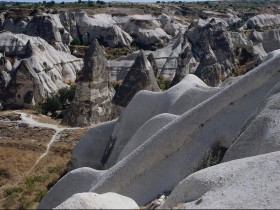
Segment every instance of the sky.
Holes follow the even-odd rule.
[[[106,2],[111,2],[113,1],[118,2],[116,1],[125,2],[155,2],[158,0],[102,0]],[[6,0],[6,2],[41,2],[44,0]],[[207,1],[205,0],[159,0],[162,1],[177,1],[192,2],[203,1]],[[63,2],[61,1],[68,2],[76,2],[79,0],[55,0],[55,2]],[[46,2],[50,2],[52,0],[46,0]],[[84,1],[88,1],[86,0],[81,0]],[[207,0],[210,1],[214,1],[212,0]],[[91,1],[95,1],[97,0],[93,0]]]

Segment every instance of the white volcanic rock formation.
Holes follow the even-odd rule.
[[[271,14],[261,14],[254,16],[247,20],[245,23],[243,27],[244,29],[248,28],[249,29],[260,29],[264,27],[269,26],[275,27],[280,25],[280,14],[275,15]]]
[[[78,77],[76,81],[77,86],[74,99],[67,111],[61,123],[72,126],[86,126],[95,123],[107,121],[112,118],[111,114],[112,110],[111,101],[114,91],[113,93],[110,86],[109,70],[107,60],[105,56],[104,52],[102,48],[99,44],[97,40],[94,40],[86,52],[84,59],[84,68],[78,73]]]
[[[123,28],[128,33],[133,37],[134,41],[137,45],[141,46],[142,49],[155,49],[159,47],[163,47],[164,46],[171,40],[172,36],[168,35],[161,27],[161,25],[156,19],[156,18],[149,15],[144,15],[142,16],[138,15],[134,15],[136,16],[132,16]]]
[[[64,28],[61,24],[58,15],[48,14],[43,15],[39,15],[24,17],[19,20],[15,20],[11,18],[6,18],[1,27],[4,31],[5,30],[16,33],[22,33],[31,36],[38,36],[45,40],[59,51],[64,51],[70,53],[68,46],[72,40],[72,38],[68,32]]]
[[[155,51],[145,51],[145,55],[147,56],[152,53],[158,68],[158,72],[157,76],[161,75],[167,78],[173,78],[175,74],[176,70],[178,66],[177,60],[180,54],[182,54],[187,46],[189,46],[187,39],[183,34],[179,33],[174,39],[169,42],[167,46],[162,48]],[[139,52],[140,51],[136,51],[132,53],[132,54],[118,58],[119,59],[109,61],[112,80],[123,80],[133,63],[135,59]],[[194,58],[192,57],[189,63],[189,69],[192,74],[198,65]]]
[[[88,16],[85,12],[64,12],[59,15],[60,20],[65,29],[70,33],[73,38],[79,39],[85,44],[91,43],[94,39],[98,40],[100,44],[111,47],[124,46],[128,46],[132,41],[132,37],[119,27],[113,19],[111,15],[105,14],[97,14],[92,16]]]
[[[222,161],[228,161],[240,158],[243,158],[258,155],[280,150],[280,145],[279,134],[280,130],[279,125],[279,112],[280,90],[280,83],[278,83],[271,91],[267,96],[265,101],[252,115],[248,120],[239,133],[234,142],[226,153]]]
[[[189,40],[192,46],[192,51],[194,52],[194,56],[197,60],[201,61],[198,74],[199,75],[209,76],[209,78],[205,77],[201,77],[207,84],[212,85],[217,85],[219,82],[221,76],[226,77],[231,75],[232,71],[235,66],[235,60],[233,44],[231,38],[230,33],[226,30],[226,26],[222,23],[213,18],[208,22],[201,20],[193,21],[191,25],[189,30],[185,33]],[[211,70],[209,66],[210,65],[214,68],[213,73],[210,73]],[[217,69],[221,69],[218,72]],[[205,67],[205,74],[204,72]],[[210,83],[207,82],[210,81]]]
[[[111,47],[124,46],[128,46],[132,41],[131,36],[121,29],[112,18],[112,15],[102,14],[98,14],[90,17],[84,12],[65,12],[58,14],[45,14],[30,16],[22,18],[18,21],[11,18],[5,18],[0,28],[16,33],[23,33],[32,36],[38,36],[44,39],[58,50],[64,51],[70,53],[68,46],[73,39],[77,39],[81,41],[85,44],[90,44],[94,39],[98,39],[98,41],[104,45]]]
[[[263,32],[255,31],[255,30],[250,33],[249,38],[255,43],[253,44],[257,44],[261,43],[266,53],[268,53],[275,50],[280,49],[280,30],[278,29],[273,29]]]
[[[209,87],[194,75],[188,75],[182,81],[165,92],[155,93],[144,91],[139,92],[128,105],[116,123],[101,161],[106,166],[100,171],[84,167],[72,171],[62,178],[48,193],[40,203],[39,208],[51,208],[55,207],[76,193],[87,192],[103,193],[108,192],[115,192],[134,199],[138,205],[143,205],[154,199],[160,194],[167,191],[172,191],[179,182],[192,173],[200,162],[204,160],[205,156],[210,149],[217,147],[229,148],[256,106],[260,105],[269,91],[280,81],[280,51],[274,51],[268,55],[261,65],[244,75],[239,77],[229,85],[218,88]],[[269,175],[277,169],[268,163],[267,169],[273,169]],[[260,190],[261,184],[256,184],[256,193]],[[239,163],[232,167],[243,167]],[[273,179],[280,176],[274,173]],[[92,146],[92,155],[96,149]],[[93,136],[92,141],[98,143]],[[220,173],[228,171],[222,169]],[[231,168],[227,164],[225,168]],[[244,171],[244,177],[248,177]]]
[[[2,98],[7,104],[23,106],[22,101],[25,96],[29,91],[34,92],[29,83],[31,81],[36,80],[36,87],[41,86],[40,91],[36,88],[38,95],[35,97],[33,105],[39,102],[48,95],[76,80],[76,73],[82,68],[83,64],[82,60],[64,52],[58,51],[41,38],[28,36],[23,34],[14,34],[10,32],[2,32],[0,35],[0,50],[11,62],[5,63],[6,67],[5,74],[12,78],[10,82],[14,90],[12,95],[8,94],[10,90],[6,87],[1,94],[6,94],[6,97]],[[27,76],[23,76],[21,81],[17,79],[20,72]],[[22,87],[26,85],[29,86],[28,88]]]
[[[137,209],[139,208],[137,204],[131,199],[125,196],[119,195],[120,194],[110,192],[110,193],[99,194],[93,193],[79,193],[74,195],[58,206],[54,209]]]
[[[163,205],[158,208],[160,209],[174,208],[183,209],[279,209],[279,201],[280,181],[279,177],[280,157],[280,152],[274,152],[268,154],[256,156],[248,158],[240,159],[217,165],[197,172],[191,175],[179,183],[172,192]]]
[[[160,91],[160,88],[159,88],[156,80],[154,71],[152,66],[146,57],[143,50],[141,50],[135,60],[129,71],[123,81],[121,85],[117,90],[111,102],[118,106],[126,107],[127,105],[131,100],[137,92],[142,91],[140,90]]]
[[[28,23],[23,31],[24,34],[31,36],[38,36],[46,41],[53,46],[58,50],[63,51],[70,53],[68,46],[72,40],[72,38],[68,32],[65,29],[60,22],[59,19],[58,15],[37,15],[32,17],[32,20]]]

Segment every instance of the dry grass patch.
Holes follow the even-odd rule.
[[[2,116],[2,121],[0,121],[0,209],[25,209],[36,208],[40,201],[52,186],[66,173],[71,157],[73,148],[88,128],[71,130],[73,129],[67,129],[61,132],[59,138],[52,146],[48,154],[28,173],[42,154],[46,151],[46,146],[55,133],[55,131],[51,129],[39,127],[30,127],[24,123],[19,123],[15,113],[4,112],[0,112],[0,119]],[[36,115],[31,111],[24,111],[32,116],[36,121],[58,125],[58,122],[42,115]],[[3,121],[3,115],[5,115],[5,121]]]

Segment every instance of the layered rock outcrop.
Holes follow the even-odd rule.
[[[185,33],[189,40],[192,45],[192,50],[196,59],[201,61],[199,72],[203,71],[204,65],[207,70],[205,71],[209,72],[209,68],[208,65],[215,65],[213,74],[205,73],[210,77],[214,76],[214,78],[202,78],[206,81],[210,81],[213,79],[215,80],[211,83],[206,83],[211,85],[214,84],[219,84],[215,81],[220,81],[220,77],[226,77],[231,75],[232,71],[235,66],[235,61],[234,50],[230,34],[226,29],[226,26],[222,22],[218,22],[216,19],[212,19],[208,22],[202,21],[203,20],[194,21],[191,25],[189,30]],[[220,67],[220,72],[217,71],[219,65]]]
[[[161,27],[161,26],[158,21],[155,20],[155,17],[152,17],[148,15],[144,16],[135,15],[129,19],[127,23],[124,27],[124,30],[132,36],[134,40],[134,42],[142,48],[147,50],[160,48],[164,46],[169,42],[172,37],[172,36],[168,35]]]
[[[266,31],[262,32],[253,30],[249,35],[250,40],[252,40],[255,45],[260,44],[262,44],[265,51],[267,53],[271,52],[275,50],[280,49],[280,30],[278,29],[273,29]]]
[[[189,44],[186,37],[180,32],[174,39],[169,42],[167,46],[162,48],[155,51],[145,51],[145,55],[153,54],[158,70],[157,76],[163,76],[170,79],[174,77],[178,64],[177,60],[179,55],[183,53],[185,49]],[[133,63],[139,52],[140,51],[136,51],[126,56],[123,56],[115,60],[109,61],[111,74],[113,80],[123,80],[131,67]],[[198,64],[193,57],[192,57],[189,63],[189,69],[192,74],[197,67]]]
[[[59,20],[58,15],[40,15],[38,16],[33,16],[31,21],[28,23],[23,31],[24,34],[31,36],[38,36],[45,40],[50,44],[56,48],[57,50],[64,51],[70,53],[68,46],[72,40],[71,36],[65,29],[61,24]]]
[[[4,70],[1,70],[1,77],[6,79],[1,79],[1,83],[5,82],[4,88],[1,93],[1,97],[4,106],[8,107],[11,106],[25,107],[24,99],[26,95],[30,95],[30,91],[32,92],[31,96],[34,96],[34,100],[26,100],[32,103],[27,106],[40,102],[47,96],[61,88],[66,86],[76,80],[76,73],[82,68],[83,64],[82,60],[64,52],[58,51],[41,38],[28,36],[23,34],[14,34],[10,32],[2,32],[0,35],[0,52],[6,55],[2,59],[6,61]]]
[[[85,44],[90,44],[95,38],[103,45],[111,47],[115,47],[119,46],[121,47],[130,45],[132,41],[132,37],[119,27],[113,19],[111,15],[105,14],[97,14],[93,16],[89,17],[86,12],[66,12],[59,15],[61,23],[64,27],[71,35],[73,38],[78,39]]]
[[[129,71],[123,81],[121,85],[117,90],[113,98],[112,102],[116,105],[124,107],[126,107],[128,103],[129,103],[136,93],[142,90],[159,91],[160,91],[159,87],[158,87],[153,68],[150,63],[147,59],[144,53],[144,51],[140,51]]]
[[[280,16],[279,14],[275,15],[271,14],[259,14],[257,15],[252,17],[248,19],[245,23],[243,27],[244,29],[248,28],[249,29],[260,29],[264,27],[276,27],[280,25]]]
[[[94,40],[86,52],[84,59],[84,68],[79,73],[77,80],[76,79],[77,86],[74,99],[66,113],[62,121],[62,124],[73,126],[87,126],[93,124],[110,120],[112,117],[112,109],[111,102],[113,91],[110,86],[109,70],[107,60],[103,51],[97,40]]]

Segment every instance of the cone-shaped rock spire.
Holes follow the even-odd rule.
[[[113,94],[109,84],[109,70],[107,60],[103,50],[99,44],[97,40],[94,40],[89,48],[86,53],[84,59],[84,68],[79,72],[77,80],[77,86],[74,99],[63,119],[61,124],[66,124],[72,126],[86,126],[95,123],[106,121],[111,119],[111,99]]]
[[[113,103],[119,106],[125,107],[129,103],[136,93],[140,91],[141,90],[160,91],[156,79],[154,75],[153,69],[150,63],[147,59],[144,53],[145,52],[141,50],[136,58],[134,63],[131,67],[124,80],[121,86],[117,89],[116,94],[115,94],[113,99]]]

